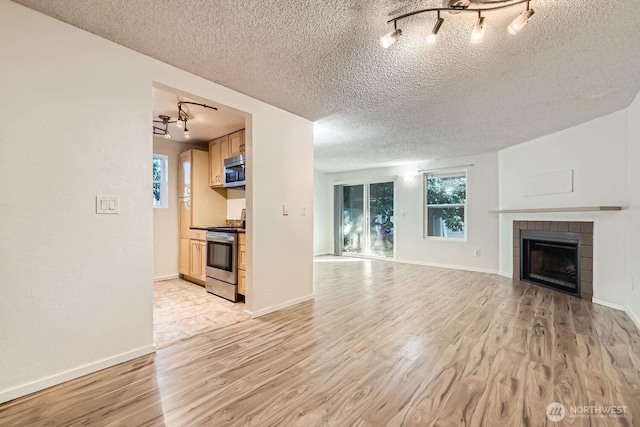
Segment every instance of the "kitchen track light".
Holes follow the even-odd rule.
[[[164,125],[164,128],[153,125],[153,135],[158,135],[163,136],[168,139],[172,138],[172,137],[168,130],[168,124],[174,124],[179,128],[184,128],[183,136],[188,139],[191,137],[190,132],[187,127],[187,122],[190,118],[187,112],[183,109],[183,105],[192,105],[202,107],[208,109],[217,110],[217,108],[205,104],[186,101],[179,101],[177,105],[178,107],[178,116],[175,120],[166,115],[158,115],[159,120],[153,120],[153,123],[158,123]]]
[[[444,19],[440,17],[440,12],[438,11],[436,24],[435,24],[431,34],[427,37],[427,41],[430,43],[435,43],[435,42],[437,38],[437,34],[444,21]]]
[[[526,3],[527,10],[521,13],[511,24],[508,28],[509,33],[513,35],[517,34],[528,22],[534,12],[530,7],[531,0],[496,0],[492,1],[484,0],[444,0],[445,7],[423,9],[417,10],[398,16],[387,21],[388,24],[394,23],[394,30],[381,38],[380,43],[386,49],[397,41],[402,33],[397,27],[398,22],[402,20],[419,14],[437,12],[437,18],[436,23],[432,31],[427,37],[427,42],[432,43],[436,41],[438,32],[444,21],[440,14],[445,11],[454,14],[466,12],[478,13],[478,20],[475,24],[471,39],[472,44],[480,43],[483,39],[486,30],[485,17],[481,15],[487,12],[491,12],[508,8]]]

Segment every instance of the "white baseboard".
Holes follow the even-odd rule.
[[[627,307],[626,310],[625,310],[628,315],[635,324],[639,331],[640,329],[640,317],[637,315]]]
[[[622,311],[626,311],[624,306],[613,303],[595,298],[592,298],[592,303],[594,303],[611,308]]]
[[[15,387],[0,391],[0,404],[30,394],[97,371],[155,352],[155,346],[150,345],[87,364],[66,371]]]
[[[174,274],[170,275],[154,277],[153,280],[153,282],[170,280],[179,278],[179,274]]]
[[[502,271],[498,271],[498,275],[502,276],[503,277],[512,279],[513,277],[513,273],[509,273]]]
[[[433,267],[449,269],[468,271],[484,273],[493,274],[499,274],[498,270],[481,268],[463,266],[455,265],[426,262],[409,260],[393,259],[382,259],[382,261],[389,261],[408,264],[419,265]]]
[[[297,298],[287,301],[262,309],[254,311],[253,312],[245,310],[245,314],[246,313],[252,317],[250,318],[255,318],[266,315],[279,310],[314,299],[314,294],[310,294],[305,296]]]

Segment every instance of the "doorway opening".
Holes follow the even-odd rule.
[[[348,185],[339,185],[334,187],[335,207],[335,251],[336,255],[364,256],[388,258],[393,258],[395,254],[394,196],[394,181]]]

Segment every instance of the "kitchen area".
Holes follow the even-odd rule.
[[[164,168],[158,175],[154,169],[154,187],[158,176],[162,176],[154,190],[154,243],[154,342],[157,348],[203,332],[220,328],[249,318],[244,311],[244,302],[248,291],[246,280],[246,207],[245,186],[246,146],[245,117],[208,100],[184,96],[167,89],[154,87],[154,168],[157,157]]]

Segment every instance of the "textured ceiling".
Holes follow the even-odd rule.
[[[199,0],[164,1],[150,0],[17,0],[30,7],[128,47],[316,122],[315,143],[316,168],[327,172],[366,168],[485,152],[511,146],[627,107],[640,88],[640,0],[530,0],[536,12],[529,25],[513,37],[505,29],[521,9],[487,13],[485,42],[472,46],[469,41],[475,19],[472,14],[444,15],[445,21],[434,46],[424,42],[436,18],[422,15],[400,22],[404,33],[400,41],[386,51],[379,46],[379,37],[391,30],[386,19],[419,7],[440,6],[442,0],[340,0],[316,1],[292,0],[221,0],[206,2]]]
[[[184,130],[171,123],[167,126],[173,140],[194,143],[206,142],[244,128],[245,124],[244,117],[229,111],[224,107],[209,101],[194,97],[187,97],[171,91],[153,87],[153,120],[159,120],[159,115],[170,116],[174,121],[178,116],[177,102],[186,101],[202,103],[219,109],[214,110],[192,105],[184,104],[183,109],[188,115],[187,127],[191,138],[184,138]],[[153,125],[164,129],[164,125],[160,122]]]

